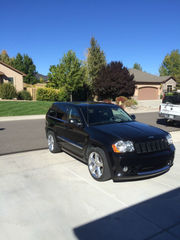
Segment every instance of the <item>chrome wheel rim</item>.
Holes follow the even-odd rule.
[[[103,172],[103,162],[101,157],[97,152],[93,152],[89,155],[88,164],[90,172],[91,173],[93,177],[98,179],[102,176]]]
[[[53,151],[54,149],[54,139],[52,135],[50,135],[52,134],[48,135],[48,146],[50,151]]]

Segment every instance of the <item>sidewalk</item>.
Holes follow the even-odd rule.
[[[12,116],[0,117],[0,122],[3,121],[9,121],[24,120],[30,120],[41,119],[45,119],[45,115],[26,115],[24,116]]]

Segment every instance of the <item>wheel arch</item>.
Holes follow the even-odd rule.
[[[101,148],[104,152],[107,160],[107,164],[108,164],[110,171],[112,177],[113,174],[112,165],[109,154],[106,147],[101,143],[97,141],[93,140],[90,140],[86,146],[84,151],[85,161],[87,164],[88,160],[88,152],[90,148]]]

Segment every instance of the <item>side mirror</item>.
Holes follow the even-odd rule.
[[[137,117],[133,114],[132,114],[129,116],[133,119],[131,120],[135,120],[136,118]]]
[[[82,126],[83,125],[81,121],[80,123],[77,119],[69,119],[69,123],[79,126]]]

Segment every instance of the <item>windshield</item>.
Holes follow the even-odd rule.
[[[129,115],[119,107],[115,105],[114,106],[102,105],[90,105],[92,106],[84,107],[82,108],[83,114],[86,120],[86,121],[89,125],[106,124],[113,123],[117,123],[133,121]]]

